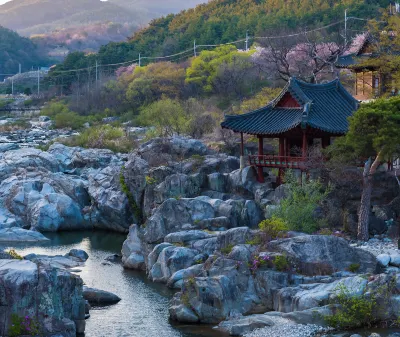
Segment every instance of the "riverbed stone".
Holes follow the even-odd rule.
[[[89,256],[84,250],[78,249],[71,249],[67,255],[71,257],[75,258],[80,261],[83,262],[85,262],[89,257]]]
[[[83,286],[83,295],[84,299],[88,301],[90,305],[94,306],[97,305],[106,305],[118,303],[121,299],[116,295],[110,292],[94,288],[86,287],[88,286]]]

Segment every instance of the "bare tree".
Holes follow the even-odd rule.
[[[338,42],[333,41],[331,37],[323,37],[305,33],[293,37],[278,39],[266,39],[262,47],[258,48],[256,53],[252,57],[253,62],[259,67],[261,71],[269,75],[270,78],[281,79],[287,81],[290,77],[295,76],[311,83],[316,83],[322,80],[334,78],[338,75],[335,65],[339,56],[343,53],[344,46]],[[324,42],[329,40],[331,42]]]

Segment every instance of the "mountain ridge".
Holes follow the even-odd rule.
[[[142,0],[133,1],[131,0],[114,0],[110,1],[88,0],[13,0],[0,6],[0,21],[2,26],[16,31],[25,36],[47,33],[57,29],[74,27],[85,24],[109,22],[113,22],[123,24],[128,23],[140,27],[146,24],[153,18],[186,9],[201,3],[206,0],[186,0],[188,1],[176,0],[168,1],[168,5],[165,5],[165,1],[157,0],[150,1]]]

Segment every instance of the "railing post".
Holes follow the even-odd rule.
[[[262,157],[263,155],[263,136],[258,135],[258,148],[259,162]],[[257,168],[258,174],[258,182],[263,183],[265,182],[263,172],[263,168],[260,164],[260,161]]]

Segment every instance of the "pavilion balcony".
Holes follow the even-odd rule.
[[[302,157],[287,156],[269,155],[249,155],[249,161],[250,165],[260,167],[278,168],[293,169],[305,169],[306,158]]]

